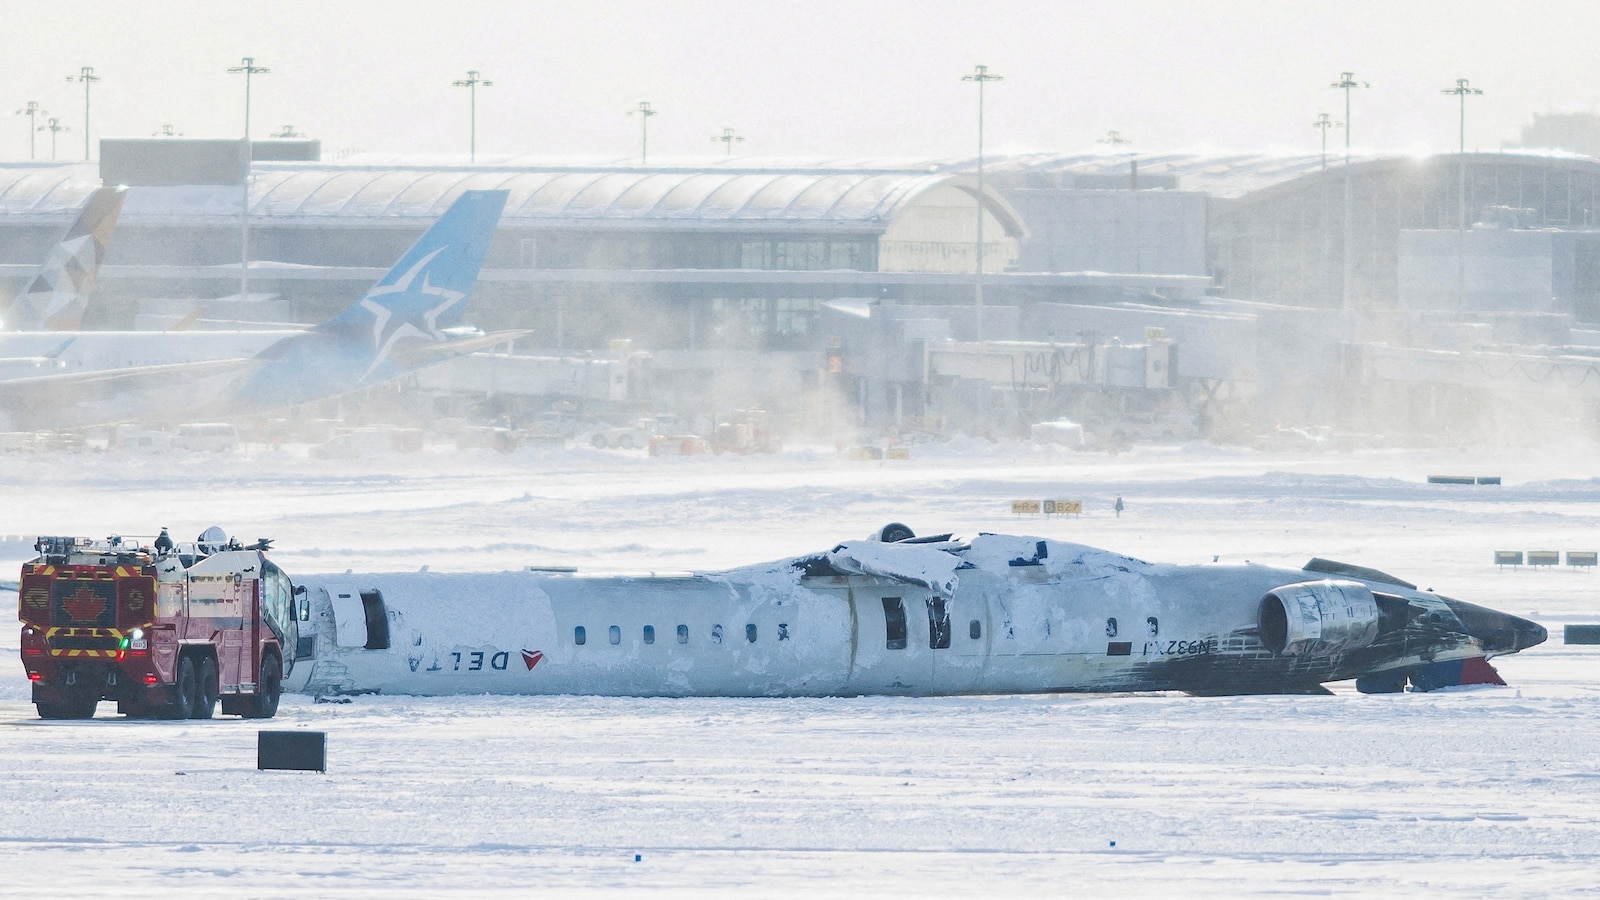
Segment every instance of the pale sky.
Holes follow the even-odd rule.
[[[235,137],[242,130],[243,78],[224,71],[249,55],[273,71],[252,81],[252,134],[260,138],[287,125],[323,141],[326,156],[346,150],[392,153],[467,152],[469,92],[450,83],[476,68],[495,85],[478,91],[478,153],[558,154],[621,159],[638,154],[640,120],[625,113],[645,99],[660,113],[649,121],[652,158],[721,154],[711,137],[729,126],[745,137],[736,155],[957,157],[975,152],[977,90],[960,78],[980,62],[1006,79],[986,87],[986,138],[991,151],[1091,152],[1110,129],[1132,138],[1135,151],[1316,152],[1316,113],[1344,118],[1342,93],[1328,86],[1345,70],[1371,85],[1353,96],[1353,142],[1357,150],[1420,153],[1455,149],[1458,101],[1440,94],[1463,76],[1486,94],[1468,99],[1467,147],[1491,150],[1516,137],[1535,112],[1595,110],[1600,99],[1600,14],[1592,0],[1463,0],[1251,2],[873,0],[762,2],[722,0],[449,0],[230,0],[2,0],[6,39],[0,61],[0,160],[28,158],[28,119],[11,113],[34,99],[71,129],[59,135],[61,158],[82,158],[83,89],[66,79],[88,64],[104,79],[93,86],[91,136],[149,136],[167,122],[190,137]],[[49,134],[38,134],[40,158],[49,157]]]

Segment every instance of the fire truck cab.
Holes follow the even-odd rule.
[[[283,682],[294,664],[298,635],[294,585],[266,556],[267,539],[245,547],[213,527],[193,543],[149,545],[115,535],[103,540],[49,536],[36,541],[37,559],[23,565],[18,593],[22,660],[42,719],[90,718],[101,700],[116,700],[118,712],[132,717],[211,718],[220,700],[222,713],[266,719],[276,714]]]

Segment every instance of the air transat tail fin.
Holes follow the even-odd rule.
[[[357,390],[403,375],[414,368],[477,349],[482,342],[457,342],[457,328],[510,192],[502,190],[466,190],[402,258],[357,301],[340,314],[302,334],[286,337],[261,352],[253,361],[259,366],[242,387],[239,401],[258,408],[281,408]]]
[[[127,186],[101,187],[93,192],[62,240],[55,245],[33,279],[15,299],[5,317],[4,328],[10,331],[79,330],[102,261],[128,192]]]
[[[444,330],[459,325],[466,297],[473,288],[509,193],[503,190],[472,190],[463,192],[425,234],[356,303],[314,330],[373,336],[373,350],[382,354],[397,337],[417,337],[437,341],[445,340]]]

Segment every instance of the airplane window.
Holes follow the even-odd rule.
[[[643,642],[646,644],[653,644],[655,639],[655,628],[651,625],[645,625],[643,628]]]
[[[711,637],[712,641],[718,644],[722,643],[723,637],[723,630],[722,625],[718,624],[713,626]]]
[[[949,611],[944,597],[931,597],[926,600],[929,623],[930,649],[946,649],[950,647],[951,637],[951,624]]]
[[[907,633],[905,612],[902,599],[897,597],[885,597],[880,599],[883,605],[886,624],[886,649],[896,650],[907,648]]]
[[[689,631],[687,625],[681,623],[677,628],[677,633],[678,643],[683,644],[687,644],[689,636]]]
[[[584,645],[586,642],[586,629],[582,626],[577,626],[574,630],[574,641],[576,645]]]
[[[746,625],[746,637],[748,642],[753,643],[757,642],[757,627],[755,623],[751,623]]]
[[[778,627],[779,631],[778,636],[778,641],[785,641],[789,639],[788,626],[786,623],[779,623]]]
[[[1149,636],[1157,636],[1159,633],[1159,625],[1156,617],[1147,617],[1147,625]]]
[[[609,627],[609,642],[614,645],[620,644],[621,634],[619,626],[615,625]]]
[[[975,640],[981,639],[982,633],[982,627],[979,619],[972,619],[969,625],[969,633],[970,639]]]
[[[1107,637],[1115,637],[1118,633],[1118,623],[1116,617],[1110,617],[1106,620],[1105,633]]]

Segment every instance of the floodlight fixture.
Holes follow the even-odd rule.
[[[737,134],[733,128],[723,128],[721,135],[713,135],[710,140],[714,143],[719,142],[723,143],[725,147],[727,156],[731,156],[731,148],[734,143],[740,143],[744,142],[745,138]]]
[[[452,86],[469,88],[469,163],[475,163],[475,125],[476,91],[478,87],[493,87],[493,82],[480,76],[479,70],[468,70],[467,78],[453,81]]]
[[[51,160],[57,159],[56,151],[57,147],[57,135],[61,132],[70,130],[70,126],[60,123],[59,119],[55,117],[49,117],[46,124],[38,127],[38,131],[49,131],[51,134]]]
[[[227,71],[231,74],[243,74],[245,79],[243,152],[243,174],[241,180],[241,247],[240,294],[241,300],[248,300],[249,212],[251,163],[252,157],[250,138],[251,76],[271,73],[269,68],[255,65],[255,57],[243,57],[240,66],[230,67]]]
[[[102,80],[101,76],[95,75],[93,67],[82,66],[78,75],[70,75],[66,77],[67,82],[80,81],[84,86],[84,161],[90,161],[90,89],[93,83]],[[57,130],[65,130],[64,126]]]
[[[26,115],[29,119],[30,155],[30,160],[36,159],[35,140],[36,131],[41,129],[37,124],[38,117],[47,115],[47,111],[42,108],[37,101],[30,100],[23,109],[16,110],[15,115]]]
[[[986,65],[975,65],[973,72],[962,75],[962,81],[976,83],[978,87],[978,132],[976,244],[975,269],[975,338],[980,342],[983,338],[983,276],[984,248],[983,225],[985,210],[984,177],[984,106],[985,86],[988,82],[1004,80],[1003,76],[990,72]]]
[[[636,113],[640,116],[641,126],[641,165],[647,165],[648,137],[648,119],[653,116],[658,115],[659,111],[653,109],[649,101],[640,101],[635,109],[628,111],[627,115],[631,116]]]

